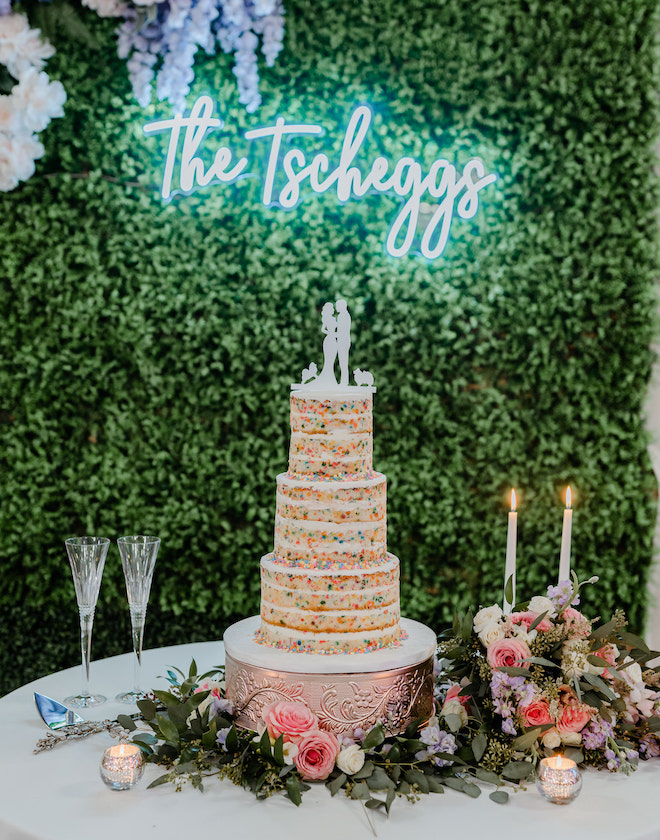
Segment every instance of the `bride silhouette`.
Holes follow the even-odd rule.
[[[331,302],[327,302],[322,308],[321,317],[321,331],[326,334],[323,343],[323,349],[324,361],[323,368],[314,383],[325,384],[337,384],[334,368],[338,352],[337,337],[337,320],[334,316],[334,307]]]

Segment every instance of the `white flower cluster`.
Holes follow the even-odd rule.
[[[0,95],[0,191],[10,191],[35,173],[35,160],[44,155],[44,147],[35,134],[46,128],[52,118],[62,116],[66,94],[61,82],[51,82],[42,69],[46,59],[52,56],[56,50],[40,36],[40,30],[31,28],[25,15],[11,13],[0,16],[0,64],[5,65],[9,73],[18,82],[7,95]]]

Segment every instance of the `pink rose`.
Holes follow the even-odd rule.
[[[463,686],[457,683],[453,684],[447,692],[445,700],[445,704],[452,700],[458,700],[464,707],[469,708],[469,698],[467,695],[459,696],[459,692],[461,691]]]
[[[555,723],[550,711],[548,701],[544,699],[540,699],[534,701],[521,709],[525,722],[526,726],[532,727]]]
[[[566,625],[571,629],[575,636],[585,638],[589,636],[591,632],[591,622],[579,611],[569,606],[564,609],[563,616]]]
[[[297,702],[275,701],[264,709],[262,715],[270,738],[277,739],[281,734],[294,739],[318,728],[318,719],[305,704]]]
[[[308,780],[322,780],[327,778],[334,768],[336,759],[341,749],[337,738],[334,734],[317,729],[304,734],[298,742],[298,750],[293,760],[303,779]]]
[[[531,654],[528,646],[524,641],[514,638],[506,638],[495,642],[488,646],[487,651],[487,659],[492,668],[519,666],[517,667],[530,668],[529,664],[521,660],[528,658]]]
[[[539,614],[531,611],[511,613],[510,618],[514,624],[524,624],[528,632],[532,623],[537,619]],[[548,618],[543,618],[534,628],[540,632],[546,632],[552,629],[554,625],[552,623]]]
[[[557,728],[561,734],[570,733],[579,733],[587,724],[591,718],[590,713],[585,706],[577,705],[564,706],[560,719],[557,724]]]

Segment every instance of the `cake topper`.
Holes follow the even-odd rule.
[[[335,304],[326,301],[321,312],[321,330],[324,335],[323,346],[323,366],[319,374],[316,363],[312,362],[302,371],[301,383],[292,384],[292,389],[320,390],[353,388],[349,382],[349,352],[351,344],[351,318],[346,301],[339,298]],[[357,387],[373,389],[373,374],[358,368],[353,372]],[[339,363],[340,380],[338,384],[334,367]]]

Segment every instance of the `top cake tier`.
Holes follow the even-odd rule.
[[[373,438],[372,433],[372,394],[334,394],[297,391],[291,394],[291,437],[289,457],[289,475],[298,478],[307,478],[311,480],[328,479],[366,478],[372,471]]]

